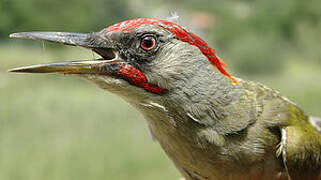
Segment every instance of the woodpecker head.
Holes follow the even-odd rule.
[[[98,32],[88,33],[46,32],[24,32],[11,34],[9,37],[49,41],[62,44],[85,47],[100,55],[100,59],[73,61],[29,66],[8,70],[12,72],[43,73],[51,73],[56,72],[66,74],[77,74],[98,84],[103,88],[118,94],[124,97],[141,95],[154,96],[160,96],[177,88],[182,89],[182,84],[192,81],[193,77],[200,77],[195,81],[201,81],[200,79],[208,79],[208,76],[220,76],[216,79],[225,79],[232,84],[238,82],[225,71],[225,64],[215,55],[215,51],[208,46],[204,41],[187,29],[173,22],[154,18],[142,18],[124,21],[108,27]],[[192,86],[199,86],[196,83]]]

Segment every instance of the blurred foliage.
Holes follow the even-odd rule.
[[[221,0],[204,0],[200,2],[195,0],[186,1],[178,0],[171,1],[167,0],[159,1],[145,0],[97,0],[85,1],[71,0],[67,1],[61,0],[0,0],[0,39],[5,39],[10,32],[23,31],[45,30],[68,31],[76,31],[85,32],[98,30],[116,22],[133,17],[144,16],[154,16],[161,6],[164,13],[161,18],[168,16],[169,12],[178,11],[187,15],[182,17],[188,26],[190,17],[191,19],[194,12],[206,12],[213,16],[213,25],[204,39],[210,40],[209,43],[214,44],[214,48],[219,50],[218,54],[227,61],[232,64],[234,69],[242,74],[278,73],[284,68],[286,56],[295,54],[306,61],[312,61],[321,64],[321,45],[320,41],[321,35],[321,0],[311,0],[307,2],[299,0],[272,0],[268,1],[252,0],[233,0],[229,1]]]
[[[321,56],[320,52],[321,48],[321,0],[315,0],[306,1],[296,0],[272,0],[268,1],[250,0],[234,0],[230,1],[218,0],[206,0],[201,3],[197,1],[189,1],[192,3],[184,3],[186,9],[190,10],[205,11],[214,15],[214,26],[211,31],[214,35],[213,41],[216,47],[225,53],[218,53],[233,64],[234,68],[243,74],[247,73],[251,74],[280,72],[284,66],[286,57],[290,54],[301,57],[305,61],[313,61],[321,64]],[[177,0],[175,3],[181,2]]]
[[[0,38],[6,38],[10,32],[23,31],[30,30],[28,31],[45,30],[70,31],[91,31],[104,28],[108,24],[122,20],[129,17],[131,14],[125,0],[94,0],[90,1],[68,0],[4,0],[0,0]]]

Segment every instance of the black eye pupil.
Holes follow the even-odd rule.
[[[148,39],[144,40],[144,46],[147,47],[151,47],[153,44],[152,40]]]
[[[146,37],[144,37],[141,42],[141,48],[143,48],[145,50],[150,50],[154,48],[156,44],[156,39],[154,37],[150,36]]]

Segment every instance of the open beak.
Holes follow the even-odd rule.
[[[88,60],[83,60],[64,62],[34,65],[16,68],[10,69],[9,72],[39,73],[51,73],[78,74],[111,74],[114,72],[108,72],[108,65],[124,62],[119,56],[112,46],[108,43],[108,39],[102,40],[107,37],[101,37],[99,33],[83,33],[61,32],[22,32],[20,33],[16,33],[10,34],[10,38],[17,38],[39,40],[47,41],[52,42],[69,45],[76,46],[84,47],[90,49],[100,55],[102,58],[98,59]]]

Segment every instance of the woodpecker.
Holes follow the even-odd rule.
[[[27,32],[13,33],[9,37],[39,40],[87,48],[102,56],[98,59],[70,61],[29,66],[11,69],[10,72],[38,73],[57,73],[77,75],[95,83],[100,87],[121,97],[143,114],[153,137],[155,138],[186,180],[205,180],[264,179],[268,180],[285,179],[320,179],[321,153],[320,119],[309,116],[295,104],[277,92],[259,83],[243,80],[232,76],[227,72],[225,63],[217,57],[214,49],[210,48],[206,42],[186,28],[171,21],[154,18],[138,18],[124,21],[110,26],[98,32],[86,33],[56,32]]]

